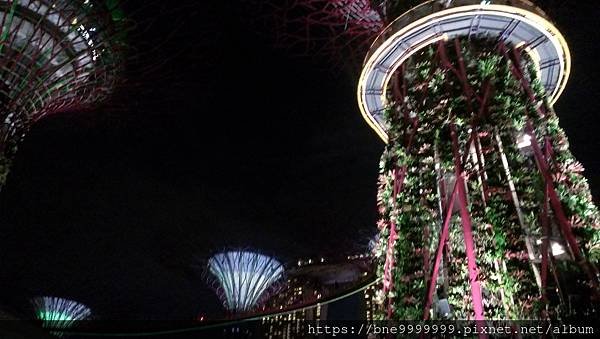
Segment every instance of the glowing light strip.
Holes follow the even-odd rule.
[[[561,62],[556,86],[550,97],[551,105],[556,101],[564,89],[570,73],[571,57],[566,41],[560,33],[549,21],[535,13],[520,8],[504,5],[471,5],[452,8],[428,15],[405,26],[388,38],[378,47],[374,47],[385,34],[387,29],[378,37],[372,45],[374,50],[365,63],[359,81],[357,92],[359,107],[364,119],[387,144],[387,133],[371,113],[366,103],[366,81],[375,69],[374,65],[381,60],[383,56],[389,56],[390,49],[394,48],[398,45],[398,41],[404,41],[403,37],[425,27],[435,26],[440,21],[456,17],[472,17],[486,15],[503,17],[526,23],[541,33],[552,43]],[[389,81],[392,75],[401,64],[409,57],[427,45],[420,42],[410,47],[408,52],[393,62],[393,66],[386,72],[383,84],[381,97],[382,107],[386,106],[385,92]],[[540,70],[540,57],[535,49],[527,51],[536,63],[536,68]],[[394,23],[403,18],[406,14],[395,20],[389,27],[393,27]],[[431,39],[432,44],[441,38]]]
[[[381,283],[381,279],[375,279],[375,280],[368,282],[364,285],[338,296],[308,305],[297,308],[274,313],[262,314],[245,318],[240,318],[232,320],[192,327],[169,330],[149,332],[131,332],[109,333],[66,331],[63,332],[64,334],[82,336],[99,337],[129,337],[152,336],[160,336],[164,335],[206,330],[210,329],[226,327],[261,320],[266,317],[275,317],[303,311],[332,303],[346,298],[363,291],[374,285]]]
[[[536,69],[540,70],[539,62],[541,61],[539,54],[536,49],[532,49],[528,47],[526,51],[528,54],[532,56],[532,60],[536,63]],[[396,64],[392,70],[387,76],[384,82],[384,89],[387,88],[392,75],[400,64]],[[454,14],[452,15],[445,16],[434,22],[431,24],[435,24],[443,19],[444,20],[466,16],[463,14]],[[550,41],[551,41],[556,48],[558,42],[553,41],[553,37],[547,34],[538,27],[535,27],[535,23],[530,25],[543,32],[546,37]],[[558,90],[561,86],[559,83],[555,88],[553,93],[550,95],[551,99],[551,103],[554,103],[556,99],[555,96]],[[558,82],[560,83],[563,78],[564,74],[564,65],[562,62],[560,65],[560,72],[563,76],[558,76]],[[506,17],[509,17],[515,20],[519,20],[520,18],[507,13]],[[520,44],[524,45],[527,42],[521,42]],[[385,103],[385,96],[383,100]],[[480,15],[478,12],[476,15]],[[422,49],[422,47],[416,49]],[[432,41],[433,43],[437,41]]]

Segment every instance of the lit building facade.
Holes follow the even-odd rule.
[[[288,270],[288,277],[284,287],[265,304],[264,311],[276,312],[275,315],[262,317],[261,328],[266,338],[301,338],[306,336],[308,332],[308,323],[313,325],[322,321],[329,320],[331,316],[337,317],[335,309],[329,301],[331,297],[355,288],[373,279],[372,258],[369,254],[359,254],[346,257],[342,260],[330,260],[323,258],[298,260],[296,268]],[[356,294],[359,302],[358,308],[355,313],[363,312],[366,320],[368,314],[372,314],[369,310],[371,306],[366,306],[371,300],[373,294],[369,295],[370,287]],[[297,310],[288,312],[285,310]]]
[[[377,289],[376,285],[372,285],[365,289],[363,293],[364,297],[364,303],[365,307],[364,312],[364,320],[369,323],[371,323],[375,320],[375,315],[377,311],[378,306],[375,300],[375,296]]]
[[[327,305],[316,304],[318,305],[287,313],[263,317],[261,321],[261,328],[267,338],[297,338],[299,334],[306,333],[306,321],[319,321],[327,319]],[[301,278],[295,277],[288,280],[285,288],[268,302],[265,309],[280,310],[292,309],[296,308],[300,305],[312,304],[322,298],[322,288],[317,287],[312,283]]]

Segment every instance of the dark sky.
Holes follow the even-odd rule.
[[[141,86],[130,85],[114,102],[93,112],[48,117],[35,125],[20,149],[7,184],[0,194],[0,262],[1,302],[26,312],[28,297],[47,294],[72,298],[90,305],[100,317],[127,318],[188,319],[200,312],[217,316],[221,310],[219,304],[192,264],[227,246],[241,246],[261,249],[287,262],[301,256],[337,255],[362,250],[375,230],[375,198],[378,161],[383,145],[359,115],[355,95],[355,80],[346,74],[327,71],[330,67],[324,59],[295,57],[289,52],[274,48],[268,30],[253,27],[247,17],[252,12],[231,1],[189,2],[195,4],[162,14],[147,36],[136,36],[140,54],[152,62],[165,59],[160,69],[141,78]],[[600,7],[592,1],[563,1],[555,1],[549,10],[570,44],[575,65],[569,85],[556,107],[571,142],[573,152],[585,166],[595,195],[600,194],[598,112],[600,47],[597,29]],[[151,46],[161,47],[150,53]]]

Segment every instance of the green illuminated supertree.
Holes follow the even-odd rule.
[[[78,321],[90,320],[92,314],[91,310],[86,306],[75,301],[61,298],[44,296],[32,299],[32,303],[35,308],[35,315],[37,319],[41,321],[44,328],[55,329],[61,329],[65,330],[73,328]],[[64,333],[53,331],[52,334],[61,337]]]
[[[0,188],[5,181],[12,159],[19,143],[34,122],[46,116],[64,111],[81,109],[106,98],[112,91],[122,67],[122,49],[125,32],[124,19],[117,0],[98,1],[92,0],[10,0],[0,2]]]
[[[399,16],[379,35],[366,58],[359,83],[359,104],[365,118],[387,144],[380,163],[378,203],[381,218],[378,224],[381,236],[377,251],[380,262],[378,274],[383,280],[378,293],[380,318],[401,319],[452,318],[457,319],[538,319],[588,316],[596,312],[599,293],[596,265],[600,256],[600,215],[592,200],[582,167],[571,154],[566,136],[552,107],[564,88],[570,69],[570,55],[565,41],[541,10],[524,1],[429,1]]]

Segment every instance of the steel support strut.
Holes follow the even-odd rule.
[[[431,306],[439,272],[439,268],[448,236],[450,222],[455,200],[458,200],[459,210],[465,241],[469,275],[469,282],[471,289],[473,308],[475,315],[475,320],[480,321],[484,320],[484,314],[480,284],[478,280],[478,271],[475,256],[475,250],[470,216],[467,207],[467,195],[465,189],[464,175],[462,165],[466,161],[472,143],[476,141],[475,130],[473,130],[466,144],[465,152],[462,159],[459,152],[455,126],[451,124],[451,131],[454,161],[455,165],[455,183],[445,214],[431,277],[429,282],[423,316],[424,321],[429,319]],[[455,46],[459,61],[460,71],[454,67],[447,57],[444,42],[439,42],[438,47],[438,53],[442,67],[454,73],[462,84],[468,104],[468,109],[471,113],[475,114],[470,102],[473,98],[480,100],[469,85],[463,61],[459,42],[455,39]],[[485,86],[485,94],[486,100],[489,93],[489,86]],[[477,163],[481,165],[478,153]]]
[[[592,286],[592,292],[594,297],[600,301],[600,292],[597,278],[594,269],[583,256],[573,233],[571,224],[565,214],[562,205],[554,188],[548,160],[552,157],[552,149],[550,141],[546,138],[546,150],[548,157],[544,156],[538,143],[536,134],[530,119],[526,121],[525,131],[531,136],[531,144],[536,162],[539,170],[543,177],[550,204],[566,241],[573,257],[586,274]],[[546,118],[547,114],[546,109],[544,104],[536,105],[538,101],[530,83],[524,75],[523,71],[520,64],[520,55],[518,50],[513,48],[511,68],[513,75],[519,79],[521,86],[527,94],[531,103],[535,107],[538,114],[541,118]],[[507,58],[511,58],[510,57],[503,46],[502,51]]]
[[[393,250],[394,244],[398,237],[396,230],[396,224],[392,217],[390,223],[390,232],[388,240],[386,255],[386,260],[384,266],[384,282],[383,280],[384,292],[387,293],[392,290],[393,283],[392,278],[392,271],[394,264],[394,259]],[[398,188],[403,180],[405,175],[399,175],[397,167],[393,170],[394,182],[393,192],[394,206],[395,206],[396,197],[399,191]],[[392,307],[392,299],[388,298],[387,316],[391,319]],[[403,167],[404,171],[406,169]]]
[[[396,225],[392,215],[390,222],[390,233],[387,246],[386,259],[384,266],[384,279],[383,283],[384,287],[384,293],[388,294],[392,289],[393,284],[392,279],[392,272],[394,264],[393,246],[398,237],[396,230]],[[396,207],[396,202],[397,196],[401,190],[409,167],[405,164],[399,169],[395,166],[393,173],[394,180],[393,187],[393,202],[394,210]],[[414,120],[412,124],[412,129],[408,135],[407,146],[406,145],[407,152],[410,152],[418,126],[417,120]],[[392,299],[388,298],[387,316],[390,320],[393,311],[392,306]]]
[[[541,250],[541,257],[542,261],[541,268],[542,300],[545,304],[548,302],[547,293],[547,281],[548,265],[549,243],[550,231],[549,227],[548,200],[548,187],[549,183],[544,183],[544,198],[542,207],[541,222],[543,235],[542,239]]]
[[[600,300],[598,281],[589,264],[582,254],[576,239],[572,231],[571,225],[565,214],[555,189],[553,185],[547,185],[548,195],[550,200],[550,204],[561,228],[562,233],[568,244],[571,252],[575,260],[580,266],[586,274],[592,286],[592,292],[597,299]],[[546,183],[553,183],[547,160],[543,155],[539,146],[535,132],[530,121],[526,122],[526,132],[531,135],[531,145],[534,152],[534,156],[539,170],[542,174],[543,178]]]
[[[426,302],[424,309],[423,319],[428,321],[430,314],[430,308],[432,304],[434,291],[437,284],[437,280],[443,252],[448,235],[450,222],[454,205],[454,201],[457,195],[457,181],[455,181],[454,187],[452,193],[449,197],[449,202],[444,215],[444,222],[442,226],[442,231],[440,236],[435,258],[433,269],[429,283]]]
[[[478,270],[476,262],[475,248],[473,239],[471,219],[467,206],[467,197],[465,187],[464,175],[462,169],[462,164],[460,160],[460,155],[458,149],[458,140],[455,126],[451,124],[451,131],[452,143],[455,167],[456,184],[458,188],[457,196],[458,200],[459,212],[465,240],[465,249],[467,257],[467,261],[473,308],[475,315],[475,320],[479,322],[484,320],[484,312],[482,299],[481,288],[478,277]]]

